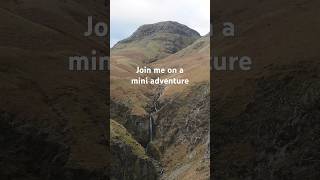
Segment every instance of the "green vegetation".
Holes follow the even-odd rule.
[[[113,120],[112,119],[110,124],[111,134],[111,140],[118,140],[131,147],[133,153],[139,157],[143,159],[147,159],[148,157],[146,154],[144,149],[133,137],[126,129],[125,127]]]

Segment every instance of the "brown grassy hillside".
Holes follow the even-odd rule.
[[[221,23],[232,21],[236,26],[237,32],[235,38],[225,38],[218,34],[213,40],[213,55],[218,56],[226,56],[243,55],[250,56],[253,60],[252,71],[214,71],[212,75],[213,79],[212,111],[213,117],[211,129],[214,140],[211,141],[213,149],[212,154],[214,174],[214,178],[219,180],[230,179],[316,179],[319,174],[316,170],[319,166],[318,159],[319,143],[316,139],[319,125],[317,118],[319,103],[318,99],[319,63],[318,39],[320,30],[319,21],[319,12],[320,2],[313,0],[302,0],[258,1],[250,0],[238,1],[229,0],[213,2],[213,16],[217,27],[216,32],[220,33]]]
[[[68,61],[69,56],[81,55],[90,56],[91,50],[96,49],[99,53],[107,55],[105,40],[94,37],[87,38],[82,35],[87,30],[87,17],[92,16],[100,21],[106,21],[108,16],[103,0],[93,1],[76,1],[72,0],[64,1],[17,0],[1,2],[0,11],[1,24],[0,29],[0,93],[1,133],[2,139],[0,153],[5,159],[1,162],[0,177],[4,179],[10,178],[19,179],[99,179],[106,179],[108,163],[107,138],[107,118],[106,93],[107,89],[106,72],[69,72]]]
[[[145,149],[146,153],[152,159],[153,164],[146,166],[149,169],[154,167],[158,170],[154,173],[162,179],[209,179],[209,78],[209,49],[209,36],[199,38],[181,48],[180,45],[172,46],[172,42],[179,43],[178,38],[188,38],[174,26],[168,29],[166,24],[162,27],[160,24],[161,28],[156,27],[154,31],[160,30],[159,34],[149,36],[149,31],[139,29],[129,38],[119,42],[111,51],[111,96],[113,105],[111,107],[111,115],[116,121],[121,123]],[[145,66],[153,68],[184,68],[184,74],[159,74],[161,78],[186,78],[190,79],[190,85],[170,85],[166,86],[158,85],[134,85],[130,84],[130,79],[140,76],[135,73],[137,65],[141,67]],[[124,179],[128,176],[141,178],[145,178],[132,171],[130,167],[117,164],[113,166],[121,167]],[[126,152],[123,156],[130,157],[129,164],[135,163],[134,154]],[[113,157],[119,157],[119,151],[123,152],[126,148],[119,149],[114,147],[118,151],[113,151]],[[180,49],[163,57],[163,52],[165,55],[168,49]],[[148,52],[152,54],[152,57],[162,57],[150,60]],[[144,164],[133,166],[138,169]],[[149,77],[156,77],[156,74],[150,74]],[[160,47],[164,48],[158,48],[154,51],[153,47]],[[117,162],[121,163],[121,158],[118,158]],[[163,30],[171,32],[162,33]],[[150,131],[150,126],[152,126],[152,133]],[[187,34],[192,31],[186,30]],[[195,39],[192,35],[190,39]],[[175,37],[177,41],[172,41]],[[150,117],[152,120],[152,125],[150,122]],[[170,44],[165,46],[162,44]],[[157,22],[155,26],[159,25]]]

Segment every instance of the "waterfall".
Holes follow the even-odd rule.
[[[156,100],[153,104],[154,106],[155,112],[158,112],[157,103],[157,102]]]
[[[153,126],[154,121],[155,121],[157,120],[153,118],[156,117],[158,117],[156,115],[159,110],[158,107],[159,106],[158,101],[162,93],[163,88],[162,87],[158,89],[157,90],[157,91],[154,96],[153,99],[153,100],[151,108],[151,112],[149,112],[149,135],[150,143],[153,139],[153,133],[154,135],[153,131],[154,125]],[[155,116],[153,116],[154,114]]]
[[[150,141],[152,141],[153,137],[153,125],[152,114],[150,114],[149,123],[149,127]]]

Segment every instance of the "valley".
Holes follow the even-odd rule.
[[[111,89],[118,90],[111,93],[112,102],[111,109],[111,118],[125,127],[135,140],[144,150],[146,160],[143,164],[138,156],[123,149],[117,151],[110,149],[116,162],[114,169],[121,168],[120,172],[113,175],[114,179],[135,179],[163,179],[167,180],[174,179],[209,179],[209,69],[209,36],[202,37],[193,30],[176,22],[168,21],[154,24],[141,26],[131,37],[118,43],[111,50]],[[145,73],[140,76],[147,76],[158,81],[157,84],[131,85],[130,79],[137,77],[137,67],[151,67],[148,74],[147,68],[141,69]],[[149,74],[154,69],[184,68],[184,73],[161,73]],[[169,79],[184,80],[190,78],[190,82],[180,85],[169,84]],[[122,144],[130,149],[130,145],[113,138],[111,133],[111,144]],[[118,154],[131,158],[126,161],[118,161]]]

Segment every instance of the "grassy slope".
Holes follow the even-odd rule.
[[[317,8],[320,4],[315,1],[304,1],[300,0],[290,1],[285,0],[277,1],[259,2],[248,0],[244,3],[237,2],[230,0],[226,2],[218,2],[214,4],[218,9],[222,9],[231,3],[232,7],[216,15],[217,19],[217,26],[232,16],[232,22],[238,26],[237,38],[224,38],[219,35],[215,37],[214,42],[215,47],[214,52],[215,56],[220,56],[249,55],[253,60],[253,67],[251,71],[226,71],[228,72],[218,71],[214,72],[215,79],[214,86],[214,91],[222,102],[227,102],[231,95],[238,100],[227,105],[227,103],[220,104],[221,109],[225,109],[226,114],[232,115],[239,114],[245,107],[254,93],[254,79],[268,75],[272,75],[272,72],[268,72],[268,67],[277,66],[282,66],[307,62],[314,61],[319,57],[317,47],[314,38],[319,36],[318,33],[320,29],[318,19],[310,18],[319,15]],[[313,30],[306,32],[306,27],[314,23]],[[250,7],[246,7],[249,3]]]
[[[217,10],[214,14],[215,21],[218,25],[225,21],[232,21],[237,27],[237,38],[223,38],[219,35],[214,38],[214,56],[220,56],[249,55],[253,60],[253,70],[245,72],[236,71],[232,72],[214,72],[213,90],[214,96],[214,112],[216,119],[212,124],[212,130],[215,135],[213,145],[215,152],[214,162],[216,163],[215,179],[243,179],[247,178],[260,179],[268,179],[271,173],[275,179],[299,179],[299,173],[312,177],[311,168],[304,168],[294,171],[294,164],[299,164],[298,159],[292,158],[291,152],[301,152],[309,147],[301,147],[297,142],[291,151],[281,151],[282,146],[270,143],[268,147],[276,147],[272,152],[261,144],[271,141],[278,142],[281,137],[276,137],[276,134],[281,132],[291,134],[290,128],[286,128],[280,123],[288,123],[292,117],[288,115],[282,115],[288,110],[294,112],[288,104],[286,94],[296,93],[305,84],[309,84],[307,77],[314,79],[320,79],[316,74],[319,64],[319,53],[315,39],[319,37],[320,23],[318,18],[320,3],[314,0],[306,1],[302,0],[258,1],[249,0],[241,1],[228,0],[213,3]],[[251,131],[261,130],[275,122],[274,128],[266,132],[254,133]],[[291,140],[287,139],[283,143],[290,146]],[[295,98],[295,105],[300,103],[299,98]],[[309,137],[306,132],[301,137]],[[312,31],[308,28],[312,23]],[[291,89],[295,82],[295,90]],[[304,123],[313,119],[303,120]],[[252,140],[259,137],[258,141]],[[298,174],[294,177],[291,173]],[[219,34],[221,29],[217,28]],[[269,160],[275,162],[270,164]],[[275,110],[270,111],[274,106]],[[262,96],[266,99],[261,100]],[[308,131],[312,131],[311,127]]]
[[[179,78],[184,79],[186,78],[190,80],[190,84],[182,86],[176,86],[174,85],[166,87],[163,93],[163,98],[172,96],[176,93],[180,93],[187,89],[190,89],[190,87],[200,83],[208,82],[210,78],[210,60],[209,62],[210,57],[209,36],[205,36],[194,42],[194,43],[178,52],[177,53],[160,60],[156,62],[151,64],[152,67],[171,68],[178,68],[176,69],[183,68],[185,73],[181,74],[170,74],[164,75],[160,78]]]
[[[111,120],[110,126],[111,132],[110,130],[111,136],[111,141],[120,141],[125,144],[130,146],[132,150],[133,154],[134,154],[140,158],[144,159],[148,158],[143,147],[138,143],[126,129],[125,127],[113,120]]]

